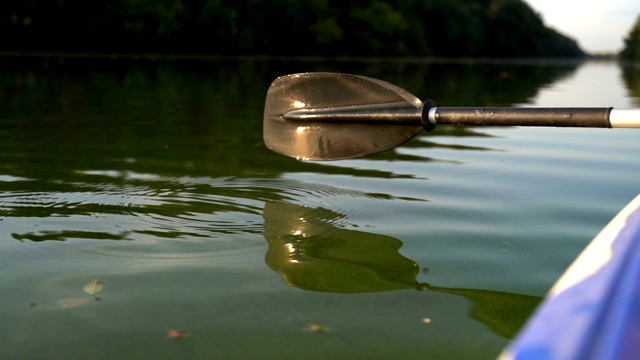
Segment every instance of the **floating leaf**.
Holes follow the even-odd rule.
[[[88,294],[91,295],[95,295],[99,293],[103,290],[103,286],[99,280],[93,280],[93,281],[83,287],[83,291]]]
[[[57,304],[58,308],[62,309],[66,309],[78,307],[87,304],[90,300],[91,299],[83,298],[66,298],[58,300]]]
[[[314,332],[329,332],[331,331],[329,327],[324,326],[313,323],[309,321],[305,321],[305,328],[307,331]]]
[[[167,332],[167,337],[171,339],[181,339],[187,337],[188,337],[188,333],[184,331],[172,329]]]

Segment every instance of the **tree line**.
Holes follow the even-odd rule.
[[[480,57],[581,57],[585,55],[576,41],[545,26],[540,15],[521,0],[153,0],[3,0],[0,5],[0,41],[2,50],[39,51],[141,52],[209,54],[326,55]]]
[[[619,55],[621,59],[628,60],[640,61],[640,17],[639,15],[636,21],[625,40],[625,45],[623,49]]]

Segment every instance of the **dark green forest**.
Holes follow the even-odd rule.
[[[619,55],[621,59],[626,60],[631,60],[640,61],[640,15],[636,21],[625,40],[625,44],[624,48]]]
[[[113,53],[174,53],[230,55],[325,56],[428,56],[451,57],[581,57],[585,55],[575,41],[545,26],[542,17],[521,0],[152,0],[3,0],[0,4],[0,51],[59,51]]]

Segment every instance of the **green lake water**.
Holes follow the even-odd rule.
[[[485,128],[440,126],[391,151],[363,159],[329,162],[300,162],[269,151],[262,142],[262,115],[267,87],[276,76],[305,71],[336,71],[375,77],[400,86],[424,100],[431,97],[441,106],[640,106],[639,69],[622,67],[612,62],[558,63],[467,63],[380,61],[206,60],[163,59],[0,58],[0,335],[1,358],[12,359],[463,359],[493,359],[506,346],[555,280],[595,235],[640,189],[640,129]],[[103,287],[97,294],[82,289],[96,279]],[[183,338],[171,338],[170,330],[182,330]]]

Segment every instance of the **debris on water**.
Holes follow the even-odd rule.
[[[94,280],[89,283],[83,287],[83,291],[88,294],[91,295],[95,295],[99,293],[103,290],[103,286],[101,282],[98,280]],[[100,300],[100,298],[96,296],[95,299],[96,301]]]
[[[167,332],[167,338],[172,339],[180,339],[185,338],[189,336],[189,334],[185,331],[173,329]]]
[[[305,321],[305,330],[312,332],[325,333],[331,332],[331,329],[328,327],[314,323],[309,321]]]
[[[61,309],[66,309],[75,308],[86,304],[90,302],[90,299],[86,298],[64,298],[57,301],[57,307]]]
[[[416,286],[416,290],[419,291],[429,290],[432,287],[427,283],[421,283]]]
[[[430,319],[432,318],[425,317],[421,319],[421,323],[422,322],[426,324],[430,324],[432,320]]]

